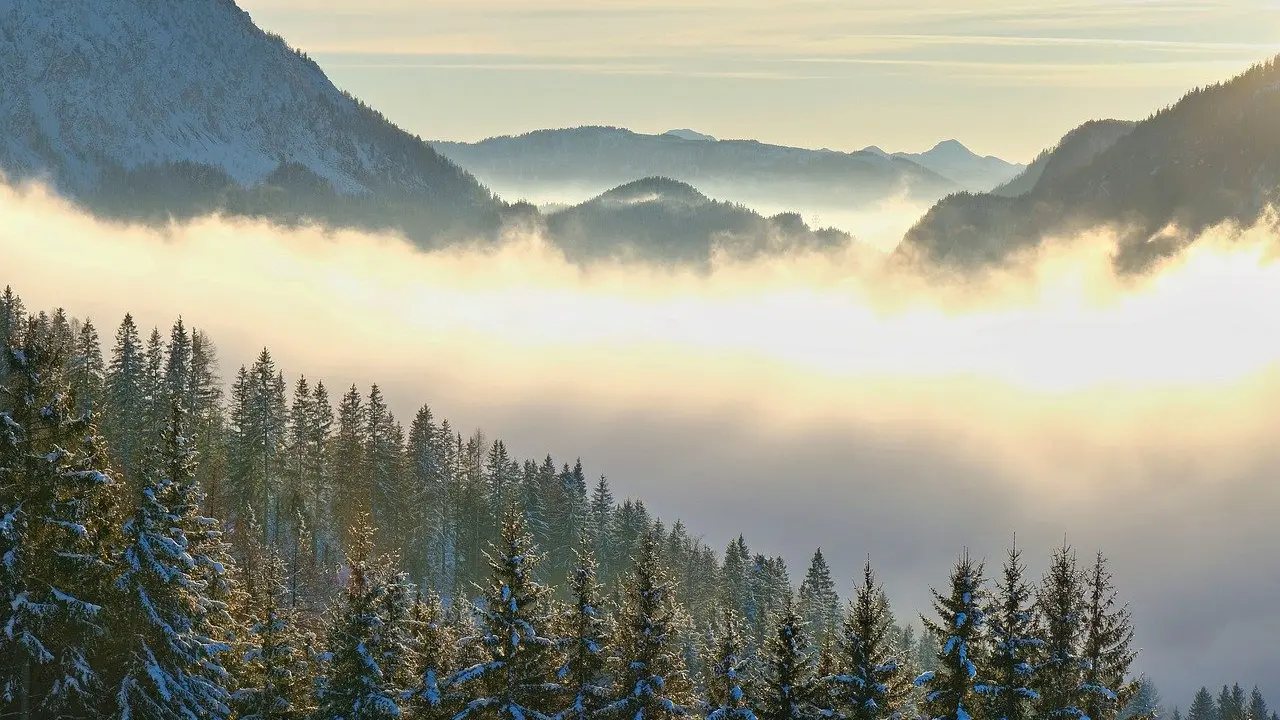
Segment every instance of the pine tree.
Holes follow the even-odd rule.
[[[253,618],[248,630],[242,683],[232,699],[239,720],[302,720],[310,715],[313,682],[309,648],[313,638],[301,628],[302,618],[298,612],[280,601],[288,594],[283,582],[284,568],[279,556],[266,549],[259,567],[260,577],[255,584],[256,596],[250,599]]]
[[[1036,656],[1043,644],[1043,640],[1036,636],[1032,588],[1024,579],[1025,569],[1015,542],[1004,565],[1002,582],[998,584],[996,596],[987,611],[987,624],[990,632],[991,648],[989,671],[985,677],[982,690],[987,696],[987,717],[993,720],[1031,720],[1031,703],[1039,698],[1032,688]]]
[[[195,410],[190,384],[192,380],[192,341],[180,316],[172,327],[167,350],[167,358],[164,379],[165,394],[163,400],[166,405],[171,402],[177,402],[188,415],[192,414]]]
[[[740,615],[746,615],[751,604],[748,596],[747,577],[750,552],[743,536],[739,535],[736,539],[732,540],[725,549],[723,566],[719,577],[720,585],[720,593],[717,604],[721,607],[727,607]]]
[[[424,405],[417,412],[409,430],[406,454],[406,470],[407,482],[412,499],[405,511],[405,553],[406,565],[417,580],[436,586],[442,580],[443,568],[439,562],[443,555],[441,547],[448,510],[444,470],[438,452],[438,429],[435,425],[431,409]]]
[[[765,644],[761,659],[762,671],[761,686],[756,698],[756,715],[762,720],[813,720],[819,716],[820,690],[815,673],[815,654],[810,642],[805,622],[798,612],[791,597],[787,596],[781,609],[774,617],[774,631]]]
[[[107,374],[106,391],[108,410],[104,416],[103,431],[126,478],[133,478],[142,450],[146,447],[145,416],[146,403],[144,382],[145,366],[142,343],[135,323],[131,315],[126,314],[117,331],[116,340]]]
[[[592,492],[590,503],[588,527],[593,541],[593,550],[598,560],[603,564],[609,556],[606,544],[612,523],[612,516],[615,504],[613,495],[606,477],[601,475]]]
[[[1092,720],[1114,720],[1116,715],[1128,702],[1136,688],[1126,677],[1130,666],[1136,655],[1130,648],[1134,635],[1127,606],[1117,606],[1117,595],[1103,554],[1098,552],[1092,570],[1086,574],[1085,588],[1087,596],[1084,611],[1084,634],[1081,655],[1084,666],[1081,690],[1084,698],[1081,709]],[[1244,693],[1237,685],[1232,707],[1236,711],[1229,720],[1244,720]]]
[[[1216,710],[1218,720],[1242,720],[1246,711],[1246,698],[1243,690],[1237,683],[1231,686],[1224,684],[1217,699]]]
[[[1262,694],[1257,686],[1254,687],[1250,695],[1249,705],[1246,716],[1250,720],[1269,720],[1270,716],[1270,712],[1267,704]]]
[[[168,420],[169,408],[169,395],[165,383],[166,352],[163,338],[157,327],[153,328],[147,341],[143,361],[142,388],[143,400],[143,423],[141,441],[144,453],[148,451],[161,435]]]
[[[1194,697],[1187,714],[1187,720],[1221,720],[1212,695],[1206,687],[1201,687]]]
[[[950,595],[944,596],[933,589],[933,605],[938,617],[937,621],[925,618],[926,631],[945,639],[937,670],[922,674],[915,682],[925,688],[924,705],[928,717],[938,720],[969,720],[981,707],[983,698],[980,692],[979,665],[985,661],[981,655],[985,620],[984,606],[986,597],[982,563],[974,564],[966,551],[957,561],[950,578]]]
[[[0,694],[0,711],[25,717],[83,713],[99,674],[91,659],[101,628],[110,564],[107,545],[115,484],[106,471],[107,461],[92,418],[74,412],[69,403],[69,385],[63,373],[64,361],[39,333],[37,323],[29,320],[26,329],[4,349],[5,383],[0,389],[0,415],[0,578]]]
[[[75,356],[71,365],[70,383],[75,405],[75,412],[82,415],[92,411],[101,414],[106,411],[104,386],[106,374],[98,332],[92,321],[86,320],[80,329],[77,340]]]
[[[602,599],[597,580],[597,567],[594,555],[589,548],[589,538],[584,530],[576,552],[577,564],[570,577],[570,590],[573,603],[563,612],[562,621],[566,636],[563,641],[564,661],[556,675],[557,680],[571,696],[571,704],[556,715],[560,720],[589,720],[597,716],[607,700],[610,692],[610,680],[607,668],[607,655],[611,642],[611,629],[602,607]]]
[[[1117,716],[1117,720],[1156,720],[1161,714],[1159,693],[1155,685],[1146,675],[1142,675],[1134,682],[1135,690],[1129,701]],[[1266,716],[1262,715],[1263,719],[1266,720]]]
[[[835,691],[837,702],[836,710],[845,718],[852,720],[880,720],[891,717],[906,701],[910,693],[910,686],[901,675],[897,660],[893,657],[889,634],[891,618],[883,590],[876,581],[869,560],[864,566],[862,586],[858,586],[837,643],[839,673],[823,679]]]
[[[164,447],[155,449],[143,464],[140,489],[132,517],[124,523],[119,563],[121,570],[113,585],[119,594],[108,617],[112,636],[125,643],[120,650],[118,676],[109,684],[121,718],[213,718],[229,716],[229,676],[219,657],[232,648],[206,634],[207,584],[199,575],[199,566],[190,553],[184,517],[193,514],[194,452],[182,429],[180,408],[175,405],[163,437]]]
[[[328,567],[334,563],[339,534],[334,524],[334,472],[331,464],[332,452],[332,436],[335,418],[327,389],[322,381],[314,387],[311,408],[313,412],[308,434],[308,450],[303,470],[307,488],[306,511],[315,544],[315,562],[322,567]]]
[[[1037,633],[1044,641],[1042,662],[1036,669],[1033,688],[1039,696],[1037,715],[1044,718],[1078,718],[1084,715],[1080,687],[1084,676],[1085,662],[1080,653],[1085,627],[1085,605],[1081,579],[1074,551],[1065,544],[1053,553],[1049,570],[1038,591],[1037,602],[1039,621]]]
[[[547,637],[550,624],[549,589],[533,579],[541,560],[516,508],[509,508],[504,515],[499,542],[488,551],[490,579],[478,609],[478,634],[464,641],[480,650],[482,660],[458,672],[450,679],[449,684],[470,691],[470,700],[455,717],[459,720],[473,716],[505,718],[509,720],[547,719],[555,712],[555,697],[561,688],[555,681],[554,670],[557,665],[553,640]]]
[[[712,631],[712,641],[710,649],[711,663],[706,684],[708,707],[707,720],[755,720],[745,688],[748,665],[744,652],[741,621],[733,609],[722,607]]]
[[[366,466],[368,470],[372,519],[379,530],[378,538],[383,546],[390,547],[403,539],[404,519],[402,509],[413,500],[404,481],[403,431],[386,405],[379,388],[375,383],[370,390],[367,406]]]
[[[642,537],[632,573],[627,582],[625,601],[618,620],[616,652],[615,690],[622,694],[601,710],[603,714],[628,720],[667,720],[689,714],[693,698],[685,663],[673,588],[659,562],[657,538],[650,532]]]
[[[211,339],[201,330],[193,330],[191,334],[191,350],[190,377],[186,385],[189,396],[183,406],[190,409],[188,416],[191,432],[195,439],[197,452],[200,458],[198,466],[198,480],[204,492],[203,512],[208,516],[224,519],[230,516],[225,478],[227,474],[226,441],[226,420],[222,406],[223,388],[218,371],[217,349]]]
[[[371,720],[400,717],[399,693],[382,664],[388,623],[380,613],[382,600],[387,591],[387,561],[373,556],[372,530],[366,514],[356,516],[352,531],[353,541],[348,559],[348,578],[346,590],[330,632],[328,642],[329,668],[319,694],[319,717],[335,720]]]
[[[418,684],[413,690],[410,703],[415,712],[414,717],[420,720],[450,720],[461,705],[457,694],[446,682],[453,672],[457,664],[454,633],[446,619],[438,596],[432,593],[419,597],[415,607],[414,627],[420,677]]]
[[[358,515],[371,511],[371,490],[367,468],[367,416],[364,410],[362,397],[354,384],[342,398],[337,413],[337,429],[332,446],[333,495],[332,500],[334,526],[339,530],[339,542],[344,546],[350,546],[354,539],[350,532]]]
[[[828,565],[820,548],[815,551],[805,578],[800,587],[798,610],[811,629],[818,643],[822,643],[829,637],[838,632],[841,620],[840,600]]]

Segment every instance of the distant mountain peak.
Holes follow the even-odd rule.
[[[700,133],[690,129],[674,129],[667,131],[664,135],[675,137],[685,140],[714,142],[718,139],[708,134]]]
[[[929,155],[972,156],[977,156],[969,148],[959,141],[955,139],[948,139],[939,142],[924,154]]]

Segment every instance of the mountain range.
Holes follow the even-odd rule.
[[[515,136],[492,137],[475,143],[436,141],[432,145],[446,157],[475,173],[484,182],[508,197],[573,199],[646,176],[661,176],[689,183],[710,194],[754,205],[778,204],[815,205],[850,208],[904,195],[912,199],[931,201],[957,190],[988,190],[1014,177],[1024,167],[990,156],[980,157],[955,140],[944,141],[923,154],[887,153],[875,147],[853,152],[808,149],[768,144],[752,140],[725,140],[684,128],[654,135],[608,126],[585,126],[576,128],[539,130]]]
[[[1102,224],[1118,228],[1117,264],[1137,269],[1186,245],[1202,228],[1225,221],[1254,223],[1277,198],[1280,168],[1280,70],[1275,59],[1258,65],[1232,80],[1196,90],[1142,121],[1096,120],[1075,129],[1025,167],[976,154],[950,139],[921,154],[887,153],[875,146],[853,152],[793,148],[746,140],[724,140],[686,128],[652,136],[610,126],[546,130],[470,143],[428,142],[395,126],[385,116],[334,86],[317,63],[261,28],[231,0],[97,0],[90,9],[76,0],[0,0],[0,167],[11,181],[42,179],[98,215],[159,223],[214,211],[287,223],[320,222],[331,226],[400,231],[421,247],[476,240],[496,242],[508,223],[533,221],[575,261],[614,256],[703,264],[717,248],[741,256],[850,242],[844,233],[809,228],[796,213],[762,213],[746,208],[853,209],[878,200],[909,198],[936,203],[903,238],[898,257],[968,267],[1001,260],[1016,250]],[[555,211],[501,199],[485,182],[514,198],[560,192],[574,195]]]
[[[1280,196],[1280,57],[1256,65],[1231,80],[1193,90],[1176,103],[1139,122],[1101,121],[1086,124],[1072,131],[1016,178],[991,193],[957,193],[940,201],[908,232],[897,252],[904,258],[968,267],[1001,261],[1019,249],[1035,246],[1052,236],[1062,237],[1104,225],[1117,231],[1116,265],[1123,270],[1140,270],[1188,245],[1203,229],[1225,222],[1247,225],[1257,222]]]

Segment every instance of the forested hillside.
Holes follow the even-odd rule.
[[[1120,270],[1138,270],[1185,247],[1207,228],[1226,221],[1249,227],[1280,199],[1280,143],[1275,129],[1280,122],[1280,62],[1274,57],[1227,81],[1191,91],[1179,101],[1129,128],[1094,126],[1080,140],[1090,141],[1070,152],[1065,162],[1048,164],[1033,186],[1020,193],[954,194],[937,203],[906,235],[898,251],[904,257],[962,267],[998,262],[1020,248],[1034,247],[1049,236],[1068,236],[1101,226],[1114,227],[1119,235],[1115,261]]]
[[[844,607],[822,551],[816,551],[797,591],[783,559],[752,551],[741,535],[720,556],[682,525],[653,517],[639,500],[616,501],[604,476],[590,481],[581,463],[515,459],[500,440],[462,434],[424,405],[407,427],[391,414],[377,385],[332,392],[320,379],[287,378],[266,350],[235,373],[225,398],[213,339],[177,320],[166,336],[123,318],[107,351],[94,324],[59,311],[29,313],[8,288],[0,299],[0,593],[0,679],[5,717],[280,718],[677,718],[936,718],[1131,717],[1142,685],[1131,678],[1133,629],[1101,553],[1081,564],[1067,545],[1052,551],[1047,575],[1033,584],[1017,549],[990,571],[963,552],[950,578],[938,578],[934,609],[923,628],[894,615],[869,559]]]

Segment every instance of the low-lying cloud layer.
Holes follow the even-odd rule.
[[[719,265],[708,275],[645,267],[573,267],[533,238],[515,236],[500,250],[420,253],[394,238],[300,230],[212,218],[162,232],[100,223],[42,192],[0,189],[0,283],[12,283],[32,308],[63,307],[100,324],[106,344],[124,311],[163,328],[179,313],[219,342],[227,374],[268,344],[291,380],[300,372],[339,387],[380,382],[403,418],[424,402],[463,429],[480,426],[521,455],[581,456],[589,472],[606,473],[620,493],[641,496],[663,518],[681,517],[716,548],[742,531],[755,550],[786,555],[798,583],[813,549],[821,544],[845,580],[869,552],[902,615],[927,607],[927,587],[943,585],[954,556],[966,545],[995,571],[1015,530],[1036,574],[1065,534],[1085,558],[1104,548],[1135,614],[1143,669],[1183,706],[1199,684],[1256,683],[1279,700],[1280,574],[1277,567],[1280,449],[1274,441],[1280,395],[1280,263],[1273,262],[1274,239],[1261,230],[1221,229],[1152,276],[1117,281],[1109,270],[1106,233],[1057,245],[983,278],[925,277],[894,271],[874,251]]]

